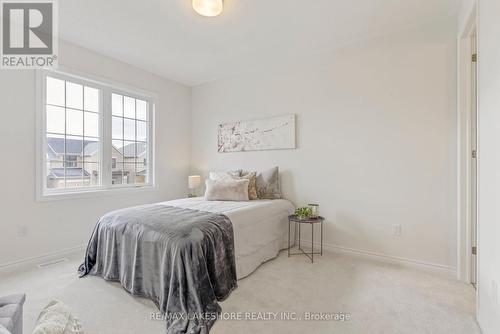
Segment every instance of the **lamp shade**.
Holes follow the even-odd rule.
[[[201,176],[199,175],[190,175],[192,176],[188,176],[188,188],[191,189],[195,189],[199,187],[201,183]]]
[[[223,9],[223,0],[192,0],[192,5],[194,10],[199,14],[203,16],[209,17],[213,17],[218,15],[222,13]]]

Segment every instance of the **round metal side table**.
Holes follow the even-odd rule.
[[[314,255],[322,255],[323,231],[323,225],[324,217],[319,216],[314,218],[300,218],[296,215],[291,215],[287,217],[289,221],[288,238],[288,257],[291,255],[305,255],[310,259],[312,264],[314,261]],[[311,251],[310,253],[303,250],[301,246],[301,224],[311,224]],[[290,239],[291,233],[291,222],[295,222],[298,227],[298,248],[300,252],[294,253],[290,253],[291,245]],[[320,252],[314,252],[314,225],[320,224],[321,233],[320,242]]]

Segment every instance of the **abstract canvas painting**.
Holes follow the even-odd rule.
[[[282,149],[292,149],[296,148],[295,114],[248,121],[240,121],[223,123],[218,125],[218,152],[222,153],[227,152],[233,152]]]

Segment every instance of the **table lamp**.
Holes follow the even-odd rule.
[[[195,191],[201,184],[201,176],[199,175],[190,175],[192,176],[188,176],[188,187],[190,191],[190,192],[188,195],[188,197],[196,197],[196,191]]]

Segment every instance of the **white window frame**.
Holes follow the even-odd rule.
[[[157,189],[156,174],[155,143],[155,114],[158,107],[158,99],[155,93],[148,92],[122,84],[99,78],[59,66],[59,70],[40,69],[35,71],[36,81],[36,201],[43,201],[76,198],[89,198],[101,195],[105,196]],[[100,162],[100,186],[62,189],[48,189],[46,179],[46,99],[46,80],[47,76],[97,88],[99,92],[100,107],[99,111],[99,135],[101,139]],[[112,133],[111,93],[120,94],[147,101],[149,113],[147,135],[149,139],[148,146],[148,184],[128,184],[112,185],[112,159],[111,155]]]

